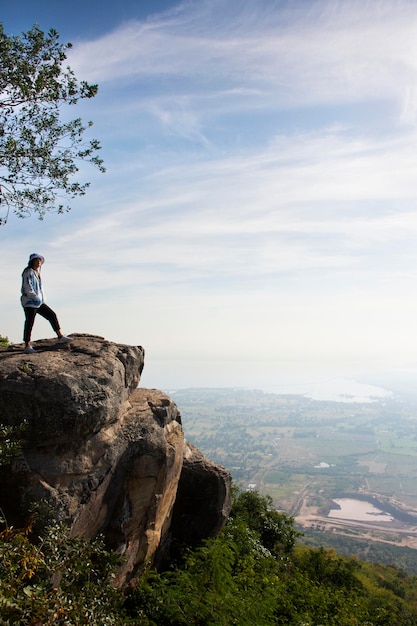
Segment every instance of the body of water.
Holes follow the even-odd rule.
[[[280,394],[293,393],[297,395],[303,395],[313,400],[322,401],[328,401],[348,403],[369,403],[392,397],[392,392],[388,390],[378,386],[368,384],[360,383],[353,379],[345,378],[330,378],[322,381],[312,383],[307,382],[294,385],[283,385],[278,387],[264,388],[264,391]]]
[[[395,521],[393,517],[379,509],[369,502],[354,499],[344,498],[334,499],[334,502],[340,506],[340,509],[331,509],[328,515],[329,518],[357,521],[380,522],[390,522]]]
[[[301,395],[315,400],[351,403],[369,403],[394,396],[389,386],[385,388],[381,385],[358,382],[362,376],[358,367],[349,368],[342,364],[330,364],[291,362],[286,361],[280,362],[193,361],[185,362],[176,360],[170,361],[154,361],[148,358],[141,379],[141,387],[159,388],[165,390],[176,390],[192,388],[231,388],[260,389],[267,393]]]

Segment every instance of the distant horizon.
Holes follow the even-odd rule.
[[[224,362],[216,363],[212,361],[194,362],[190,368],[190,362],[169,361],[163,362],[151,362],[148,368],[145,356],[145,366],[142,376],[140,386],[156,386],[165,391],[178,391],[190,389],[232,389],[255,390],[282,395],[301,395],[317,400],[324,400],[340,402],[366,402],[391,398],[396,394],[405,394],[417,397],[417,368],[405,370],[398,369],[364,370],[350,371],[343,367],[300,371],[296,369],[289,372],[282,363],[280,368],[270,371],[268,375],[262,374],[254,367],[254,374],[251,376],[251,363],[237,362],[234,374],[232,367],[221,376],[220,364],[224,369]],[[246,372],[242,373],[243,368]]]

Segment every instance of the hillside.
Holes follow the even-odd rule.
[[[87,623],[104,625],[177,626],[254,626],[285,625],[294,626],[415,626],[417,622],[417,580],[392,567],[371,564],[339,555],[335,552],[294,545],[297,537],[291,518],[272,509],[270,500],[253,492],[235,493],[232,514],[220,536],[192,549],[184,545],[176,545],[175,555],[159,572],[146,565],[123,593],[112,586],[113,576],[120,562],[120,555],[107,551],[100,540],[89,542],[70,536],[62,525],[53,525],[44,529],[36,541],[30,527],[23,531],[7,529],[0,533],[0,625],[50,624],[67,625]]]

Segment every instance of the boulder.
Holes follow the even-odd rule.
[[[227,520],[231,507],[230,474],[226,469],[208,460],[198,448],[186,440],[184,448],[184,460],[174,507],[171,528],[172,537],[182,544],[197,545],[205,538],[214,537],[221,531]]]
[[[88,335],[72,335],[73,341],[67,344],[60,344],[55,340],[42,340],[33,343],[37,354],[24,354],[22,345],[0,351],[0,423],[15,425],[27,422],[27,436],[34,444],[67,443],[69,439],[76,440],[100,429],[118,418],[121,408],[133,390],[137,387],[144,364],[144,348],[111,343],[100,337]]]
[[[127,583],[138,564],[156,559],[173,537],[191,545],[221,531],[230,510],[230,475],[223,469],[208,461],[198,449],[185,441],[179,410],[173,401],[161,391],[138,388],[144,361],[144,348],[113,343],[92,335],[74,335],[70,344],[57,344],[56,340],[44,340],[34,343],[38,353],[25,355],[22,345],[0,350],[0,423],[20,439],[20,450],[0,466],[0,507],[8,522],[14,525],[24,525],[34,503],[48,502],[54,517],[67,523],[71,533],[89,539],[102,532],[109,547],[119,552],[124,558],[114,583],[119,587]]]

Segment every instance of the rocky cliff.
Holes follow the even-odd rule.
[[[76,334],[70,344],[58,344],[51,339],[35,342],[36,354],[25,355],[20,345],[0,350],[0,423],[20,441],[19,451],[0,464],[0,507],[8,523],[21,526],[26,521],[33,503],[48,502],[55,518],[69,523],[71,533],[91,538],[102,532],[108,545],[124,556],[116,582],[119,587],[126,583],[137,565],[147,560],[155,561],[174,539],[191,545],[222,530],[230,510],[230,476],[226,470],[212,463],[184,438],[179,410],[171,399],[162,392],[138,387],[144,364],[144,350],[140,347],[116,344],[96,336]]]

